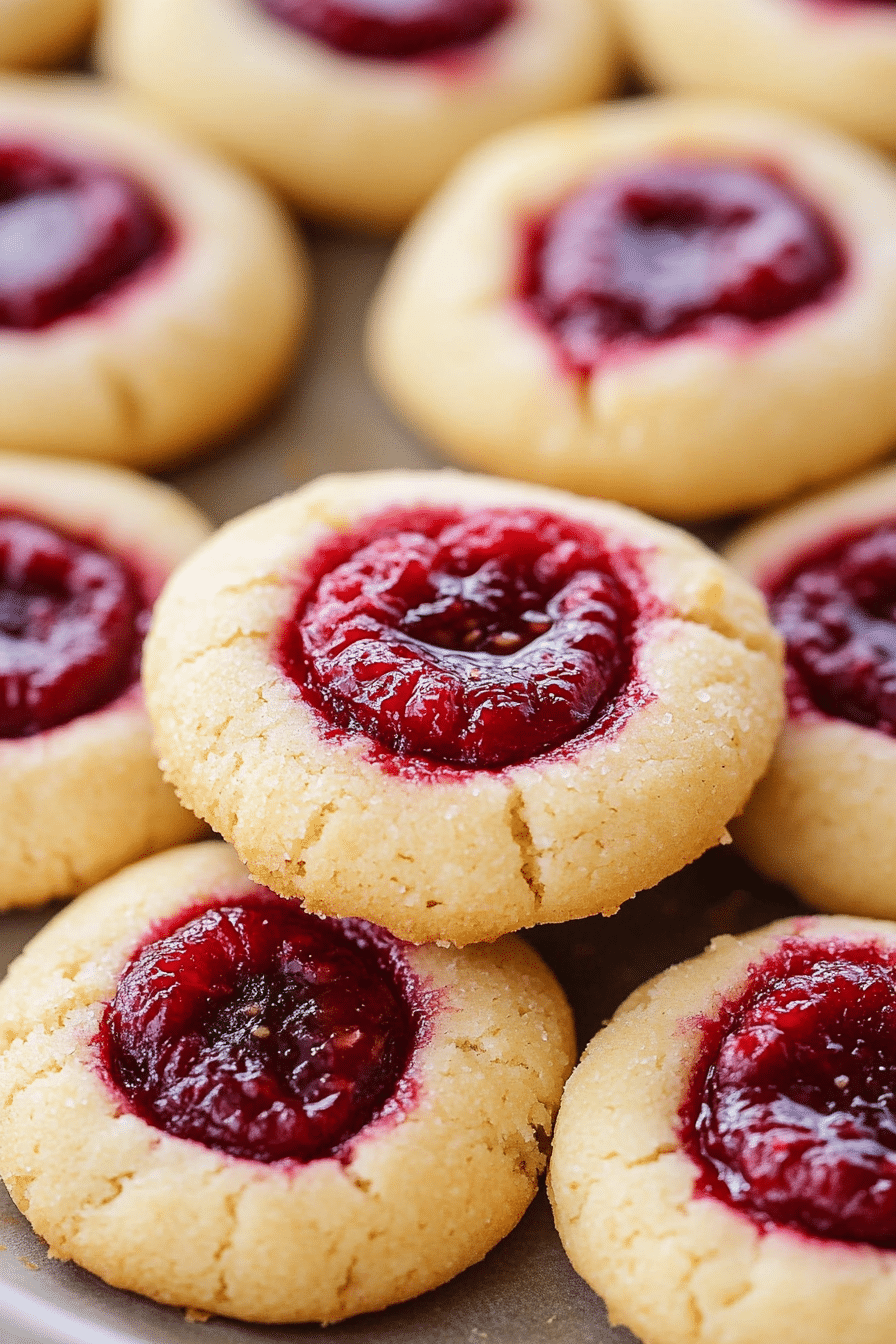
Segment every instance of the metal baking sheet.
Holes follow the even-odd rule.
[[[420,468],[442,465],[441,459],[400,425],[378,399],[364,372],[362,350],[363,316],[390,249],[385,243],[320,232],[311,238],[317,304],[309,346],[288,389],[262,422],[221,450],[168,476],[218,523],[324,472],[393,467]],[[572,1001],[582,1046],[633,988],[670,964],[700,951],[716,933],[745,931],[798,910],[794,897],[757,877],[730,849],[718,849],[626,906],[612,919],[595,918],[536,930],[528,935],[556,972]],[[610,1327],[603,1304],[571,1269],[555,1232],[547,1200],[542,1191],[516,1231],[479,1264],[440,1289],[404,1305],[326,1328],[330,1344],[634,1344],[628,1330]],[[0,1342],[6,1344],[274,1344],[320,1338],[320,1326],[252,1327],[218,1317],[199,1324],[184,1313],[108,1287],[78,1267],[49,1260],[45,1248],[0,1188]],[[0,957],[4,966],[57,908],[0,916]]]

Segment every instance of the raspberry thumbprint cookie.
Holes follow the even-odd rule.
[[[824,910],[896,918],[896,839],[892,820],[896,812],[896,468],[888,468],[776,514],[741,533],[728,548],[729,560],[765,592],[773,620],[786,643],[788,718],[770,768],[737,828],[737,844],[757,867]]]
[[[836,916],[785,920],[743,938],[719,937],[702,956],[668,971],[633,994],[589,1047],[566,1089],[557,1123],[549,1184],[558,1230],[575,1268],[606,1300],[612,1321],[626,1325],[646,1344],[890,1344],[896,1300],[896,930],[893,923]]]
[[[311,213],[381,229],[404,224],[467,150],[492,133],[535,116],[580,106],[610,92],[619,66],[607,0],[391,0],[112,0],[105,12],[100,48],[104,69],[191,132],[245,162]]]
[[[196,818],[182,809],[158,770],[139,677],[142,646],[153,602],[171,570],[208,535],[209,526],[188,502],[166,487],[112,468],[0,455],[0,908],[32,905],[80,891],[134,859],[195,836],[202,829]]]
[[[97,0],[0,0],[0,68],[22,68],[52,66],[75,54],[84,46],[97,17]]]
[[[891,0],[725,0],[677,0],[673,7],[665,0],[616,0],[628,46],[644,77],[660,87],[673,90],[734,95],[799,111],[891,150],[896,149],[896,8]]]
[[[561,989],[537,954],[516,938],[470,949],[414,948],[363,921],[322,919],[254,884],[225,844],[209,842],[169,852],[127,869],[78,900],[43,930],[14,965],[0,993],[0,1171],[14,1200],[58,1258],[71,1259],[113,1284],[171,1304],[258,1321],[332,1321],[404,1300],[438,1285],[484,1256],[517,1223],[534,1195],[562,1086],[574,1060],[573,1022]]]
[[[694,518],[754,507],[885,453],[896,436],[896,266],[891,223],[896,215],[896,175],[883,161],[825,131],[756,109],[672,99],[640,101],[582,113],[507,135],[473,156],[417,221],[397,251],[374,306],[369,339],[369,361],[380,386],[412,424],[453,456],[481,468],[615,499],[669,517]]]
[[[158,607],[143,669],[163,767],[184,801],[231,841],[258,881],[318,912],[366,917],[413,941],[473,942],[526,926],[613,910],[719,841],[767,764],[782,715],[780,649],[758,594],[691,536],[617,506],[458,473],[360,473],[321,479],[230,524],[178,571]]]
[[[259,186],[141,120],[126,105],[81,79],[47,82],[8,79],[0,83],[0,447],[17,451],[67,453],[151,468],[174,459],[235,427],[267,398],[287,371],[304,320],[305,282],[300,246],[281,210]]]

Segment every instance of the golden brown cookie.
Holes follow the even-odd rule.
[[[889,449],[896,435],[896,264],[889,221],[896,215],[896,177],[889,165],[828,132],[773,112],[718,102],[646,98],[509,133],[468,159],[399,245],[375,303],[369,333],[369,363],[382,390],[411,424],[463,464],[607,497],[670,517],[693,518],[753,507],[857,467]]]
[[[0,82],[0,379],[0,448],[18,451],[64,453],[150,467],[184,456],[234,428],[263,403],[286,374],[305,320],[306,284],[301,248],[287,219],[262,188],[153,125],[95,83],[74,79],[41,81],[8,78]]]
[[[896,929],[891,922],[829,917],[786,920],[745,937],[718,937],[701,957],[671,969],[634,993],[588,1048],[565,1091],[557,1122],[549,1182],[558,1230],[576,1270],[605,1298],[612,1322],[626,1325],[646,1344],[889,1344],[896,1301],[896,1168],[892,1137],[896,1121]]]
[[[77,52],[85,44],[97,16],[97,0],[0,0],[0,66],[17,68],[40,67],[57,64]]]
[[[606,0],[420,0],[403,5],[337,0],[321,4],[300,0],[113,0],[106,7],[100,45],[101,63],[108,73],[161,108],[174,121],[258,171],[310,213],[380,228],[403,225],[467,150],[492,133],[535,116],[578,106],[608,93],[619,73],[616,43]]]
[[[152,604],[171,570],[209,534],[208,524],[186,500],[160,484],[109,467],[0,455],[0,908],[35,905],[54,897],[73,895],[134,859],[201,834],[201,824],[181,807],[158,771],[139,676],[141,650]]]
[[[366,917],[415,942],[444,938],[462,945],[530,925],[608,912],[716,844],[766,766],[782,714],[778,646],[758,594],[689,535],[617,506],[512,483],[452,473],[394,472],[325,477],[228,525],[173,577],[157,610],[143,670],[163,768],[184,801],[232,842],[258,881],[321,912]]]
[[[461,952],[435,947],[413,948],[359,921],[320,920],[256,887],[226,845],[210,842],[169,852],[126,870],[78,900],[43,930],[15,963],[1,991],[0,1170],[12,1196],[57,1257],[74,1260],[112,1284],[170,1303],[255,1321],[334,1320],[416,1296],[477,1261],[516,1224],[535,1192],[556,1105],[575,1054],[570,1013],[559,986],[535,952],[515,938]]]

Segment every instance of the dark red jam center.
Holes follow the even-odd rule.
[[[776,172],[749,163],[679,160],[645,165],[598,182],[577,193],[546,218],[531,223],[525,233],[520,297],[539,322],[551,332],[569,366],[582,373],[592,370],[608,346],[718,330],[721,324],[758,325],[787,315],[826,296],[845,273],[845,258],[832,230],[819,211]]]
[[[371,737],[391,751],[461,767],[497,768],[535,756],[577,735],[606,713],[631,674],[633,632],[639,608],[605,536],[586,525],[533,508],[463,510],[419,507],[373,517],[323,550],[312,562],[312,578],[280,636],[279,665],[330,724]]]
[[[868,942],[857,945],[835,938],[820,943],[794,938],[784,941],[772,956],[752,969],[744,993],[704,1027],[703,1050],[681,1118],[681,1138],[700,1171],[698,1190],[739,1208],[762,1227],[785,1226],[813,1236],[896,1249],[896,958],[893,951]]]
[[[67,536],[47,525],[13,513],[0,511],[0,738],[22,738],[64,723],[109,703],[138,678],[142,642],[148,616],[136,579],[122,561],[85,541]]]
[[[172,232],[159,207],[141,186],[115,170],[26,143],[0,143],[0,327],[33,331],[91,306],[165,249]]]
[[[474,43],[487,37],[506,21],[512,10],[512,0],[256,0],[270,16],[342,53],[358,57],[396,59],[434,55]]]
[[[395,1094],[420,1032],[419,1014],[412,1008],[410,980],[396,939],[360,921],[321,919],[261,888],[231,901],[191,912],[162,936],[145,946],[125,969],[100,1029],[100,1047],[107,1073],[141,1117],[155,1127],[238,1157],[267,1162],[289,1159],[305,1162],[332,1154],[366,1126]]]
[[[820,547],[802,556],[769,587],[771,616],[787,643],[790,709],[796,715],[812,708],[896,736],[896,519],[888,519],[864,529],[826,539]]]

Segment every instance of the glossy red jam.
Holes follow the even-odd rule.
[[[34,331],[94,305],[169,247],[173,233],[160,208],[140,185],[119,171],[28,143],[0,142],[0,327]]]
[[[858,530],[827,538],[820,546],[798,558],[785,572],[766,587],[772,618],[786,640],[789,677],[788,689],[791,713],[800,714],[813,709],[896,736],[896,517]]]
[[[135,576],[121,560],[90,543],[69,536],[38,521],[0,510],[0,738],[22,738],[65,723],[109,703],[137,679],[148,614]]]
[[[363,58],[395,59],[431,56],[469,45],[486,38],[504,23],[512,12],[512,0],[399,0],[295,0],[258,0],[264,10],[272,17],[344,54]]]
[[[744,992],[704,1028],[704,1044],[688,1099],[681,1113],[681,1139],[700,1172],[697,1190],[740,1209],[764,1230],[781,1225],[815,1237],[896,1249],[896,954],[871,942],[856,945],[836,938],[820,942],[794,937],[783,942],[773,955],[752,969]]]
[[[145,1121],[169,1133],[239,1157],[268,1163],[284,1159],[306,1162],[337,1153],[395,1098],[423,1029],[424,1004],[401,955],[397,939],[361,921],[321,919],[258,887],[243,896],[185,913],[135,955],[123,974],[100,1028],[99,1045],[106,1073]]]
[[[322,550],[311,562],[311,579],[301,587],[298,605],[279,636],[279,664],[325,721],[348,732],[364,734],[393,752],[466,768],[497,768],[538,755],[577,736],[597,721],[611,721],[616,698],[631,676],[638,601],[629,582],[630,558],[593,527],[534,508],[459,510],[420,506],[372,517]]]
[[[592,370],[609,347],[736,328],[753,328],[788,315],[829,295],[845,273],[845,254],[820,211],[776,171],[747,163],[680,159],[644,165],[596,182],[570,198],[548,217],[531,223],[525,234],[520,296],[526,307],[559,345],[565,364],[582,374]]]

